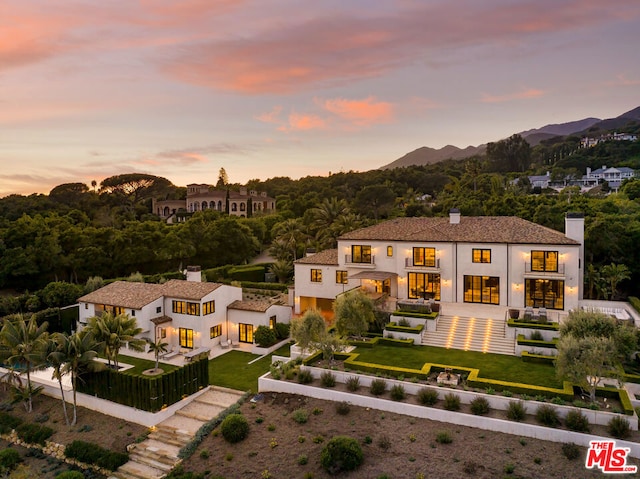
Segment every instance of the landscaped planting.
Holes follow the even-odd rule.
[[[356,439],[345,436],[336,436],[330,440],[322,450],[320,462],[323,468],[329,473],[333,475],[337,474],[343,471],[349,471],[357,469],[362,463],[364,457],[361,447]]]

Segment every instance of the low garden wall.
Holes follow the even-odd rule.
[[[286,381],[272,379],[268,373],[258,378],[258,388],[260,392],[275,392],[302,395],[319,399],[334,401],[345,401],[353,405],[401,414],[483,429],[556,442],[571,442],[585,447],[589,447],[589,442],[595,439],[610,440],[610,438],[601,438],[591,435],[541,426],[450,411],[369,396],[344,392]],[[489,402],[491,406],[503,404],[503,401],[514,401],[515,399],[419,384],[401,382],[407,393],[412,394],[426,386],[441,392],[453,392],[459,395],[462,402],[469,402],[478,396],[484,396]],[[616,440],[617,447],[629,447],[631,457],[640,458],[640,444],[628,441]],[[599,411],[581,410],[590,420],[595,417],[598,424],[606,417],[605,425],[614,414]],[[331,371],[335,376],[337,382],[343,382],[347,378],[357,374],[338,371]],[[375,377],[358,375],[361,386],[368,386]],[[328,370],[306,366],[316,378]],[[632,417],[625,416],[634,430],[638,429],[638,420],[636,415]],[[564,416],[569,411],[560,409],[571,409],[575,408],[555,405],[559,415]],[[542,404],[534,401],[526,401],[528,408]],[[401,381],[385,379],[390,386]],[[591,416],[587,413],[596,413]]]

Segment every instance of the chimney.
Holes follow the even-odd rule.
[[[450,224],[459,224],[460,222],[461,217],[460,210],[456,208],[452,208],[449,213],[450,219]]]
[[[591,176],[591,169],[592,168],[588,167],[586,169],[586,176],[589,177]]]
[[[567,212],[565,219],[565,236],[580,243],[579,252],[579,269],[577,282],[578,290],[578,299],[583,300],[584,266],[584,228],[585,222],[583,213],[575,212]]]
[[[186,279],[187,281],[196,282],[202,282],[202,278],[201,267],[199,266],[187,266],[186,275]]]
[[[307,248],[306,251],[306,255],[304,256],[308,257],[312,256],[316,254],[316,249],[314,248]]]

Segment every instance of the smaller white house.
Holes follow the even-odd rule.
[[[79,299],[79,328],[85,327],[89,318],[108,312],[116,314],[124,313],[136,319],[137,324],[142,330],[140,337],[154,341],[160,338],[173,349],[185,349],[212,348],[222,343],[234,342],[253,343],[253,331],[258,326],[279,322],[288,323],[291,317],[291,307],[276,304],[272,301],[258,309],[251,301],[242,301],[242,288],[218,283],[199,282],[199,269],[196,274],[190,276],[193,280],[171,280],[163,284],[155,284],[117,281],[84,296]]]

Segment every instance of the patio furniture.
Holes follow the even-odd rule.
[[[533,321],[534,316],[534,312],[532,307],[531,306],[527,306],[524,311],[524,315],[523,317],[524,321]]]
[[[180,354],[179,348],[175,347],[169,351],[161,356],[159,357],[162,359],[169,359],[174,357]]]
[[[188,362],[192,361],[192,360],[197,358],[202,355],[203,357],[206,353],[207,357],[210,350],[210,348],[198,348],[196,349],[184,354],[185,361]]]
[[[547,311],[546,308],[540,307],[538,313],[538,322],[543,323],[549,322],[548,321]]]

